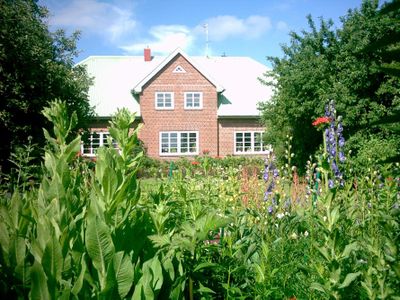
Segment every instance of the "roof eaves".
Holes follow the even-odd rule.
[[[259,119],[262,117],[259,115],[218,115],[218,119]]]

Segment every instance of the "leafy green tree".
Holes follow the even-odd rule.
[[[313,120],[324,114],[324,107],[329,100],[334,100],[336,104],[337,114],[343,116],[344,133],[347,140],[347,148],[359,153],[370,148],[369,139],[374,136],[375,154],[377,159],[383,152],[388,157],[398,148],[400,139],[389,130],[381,127],[370,126],[374,122],[391,115],[392,111],[400,106],[400,79],[378,68],[385,62],[384,50],[380,49],[373,51],[362,51],[369,45],[377,41],[384,35],[398,34],[397,14],[380,14],[377,0],[365,0],[359,9],[350,10],[341,20],[342,26],[334,29],[333,21],[321,19],[318,28],[311,16],[307,16],[310,30],[299,33],[292,32],[290,44],[283,46],[284,58],[269,57],[274,69],[265,75],[272,76],[273,80],[264,79],[264,83],[272,85],[277,89],[271,102],[262,104],[263,118],[267,128],[267,139],[274,147],[278,158],[282,161],[284,156],[284,143],[288,135],[293,136],[292,149],[296,155],[292,160],[300,169],[304,167],[309,156],[317,151],[322,142],[322,136],[312,125]]]
[[[7,169],[7,160],[12,149],[17,146],[26,143],[28,136],[32,136],[35,143],[43,144],[42,127],[47,126],[45,118],[40,112],[52,100],[57,98],[66,102],[70,113],[75,110],[81,123],[77,125],[85,128],[85,120],[93,114],[87,99],[87,94],[90,81],[84,68],[73,66],[73,58],[77,54],[76,41],[79,36],[78,31],[68,38],[63,30],[59,30],[54,33],[49,31],[47,23],[48,10],[38,5],[35,0],[0,0],[0,130],[2,138],[0,146],[0,165]]]

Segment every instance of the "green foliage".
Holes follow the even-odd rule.
[[[259,169],[250,171],[253,166],[240,165],[251,161],[230,159],[225,167],[219,159],[214,160],[207,156],[197,157],[194,166],[188,161],[181,161],[170,177],[160,179],[142,195],[137,175],[142,165],[143,155],[136,150],[137,130],[130,127],[134,116],[125,110],[119,111],[110,124],[110,131],[120,148],[115,149],[110,138],[108,146],[99,149],[97,158],[92,169],[82,157],[76,156],[81,136],[71,137],[76,119],[68,117],[66,103],[56,101],[42,112],[53,124],[53,132],[45,131],[47,143],[40,185],[24,185],[22,180],[29,178],[30,169],[23,165],[30,162],[29,158],[18,159],[17,180],[0,187],[0,298],[70,299],[289,299],[395,299],[400,292],[400,243],[399,178],[394,176],[398,167],[387,168],[384,174],[370,168],[366,177],[347,175],[348,180],[342,187],[326,188],[327,175],[303,183],[292,166],[291,139],[285,144],[287,163],[277,174],[272,171],[273,166],[267,162],[275,182],[264,202],[266,182],[270,186],[271,181],[264,175],[265,182],[261,181]],[[308,176],[323,168],[324,159],[315,164],[308,162]]]
[[[283,47],[284,58],[270,58],[274,70],[265,75],[272,76],[273,81],[263,80],[277,89],[271,103],[265,103],[261,106],[266,127],[266,138],[273,146],[278,158],[282,163],[284,142],[287,134],[293,136],[293,151],[296,155],[292,160],[302,171],[309,156],[317,151],[322,142],[321,136],[311,124],[314,119],[323,115],[325,104],[330,100],[336,100],[338,115],[343,115],[346,132],[345,140],[349,140],[347,147],[355,151],[360,148],[360,141],[354,137],[357,133],[363,136],[377,136],[386,140],[394,134],[398,137],[398,133],[393,133],[382,127],[370,126],[375,122],[390,116],[394,110],[399,108],[400,83],[399,79],[384,72],[379,68],[385,61],[387,54],[380,50],[368,52],[361,50],[379,40],[385,35],[390,36],[398,32],[398,14],[379,14],[378,1],[364,1],[359,9],[350,10],[341,20],[342,24],[341,28],[333,29],[333,22],[321,19],[318,27],[310,15],[308,19],[310,30],[299,33],[291,32],[291,43]],[[400,149],[397,141],[396,149]]]
[[[38,5],[36,1],[30,0],[21,0],[13,1],[1,0],[0,5],[0,96],[2,100],[0,104],[0,130],[2,134],[2,143],[0,147],[0,164],[4,171],[8,171],[9,165],[7,161],[12,148],[25,144],[29,135],[32,137],[34,142],[42,146],[44,142],[41,129],[48,125],[41,112],[52,100],[57,98],[67,103],[69,116],[75,110],[79,119],[79,127],[85,127],[88,117],[92,115],[92,111],[88,103],[87,94],[90,81],[84,68],[73,66],[73,57],[77,54],[76,43],[79,34],[75,33],[68,38],[62,30],[53,33],[49,32],[47,20],[48,13],[46,9]]]

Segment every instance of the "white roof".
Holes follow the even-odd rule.
[[[86,65],[89,76],[94,77],[94,81],[89,90],[89,97],[90,105],[94,106],[98,116],[107,117],[115,114],[118,108],[125,107],[140,116],[140,105],[133,97],[131,91],[140,92],[143,85],[165,66],[178,53],[182,54],[196,68],[215,85],[218,91],[222,91],[223,102],[218,109],[218,116],[259,116],[261,112],[257,111],[257,102],[268,101],[272,95],[272,88],[260,83],[258,79],[268,70],[266,66],[248,57],[189,57],[179,49],[167,57],[155,57],[149,62],[145,62],[143,56],[91,56],[77,64]]]

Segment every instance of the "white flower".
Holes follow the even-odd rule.
[[[292,239],[297,239],[297,235],[294,231],[290,237]]]
[[[308,231],[305,231],[304,234],[305,238],[306,237],[309,235]]]
[[[282,213],[278,213],[280,214],[277,214],[277,218],[280,219],[284,217],[286,215]]]

